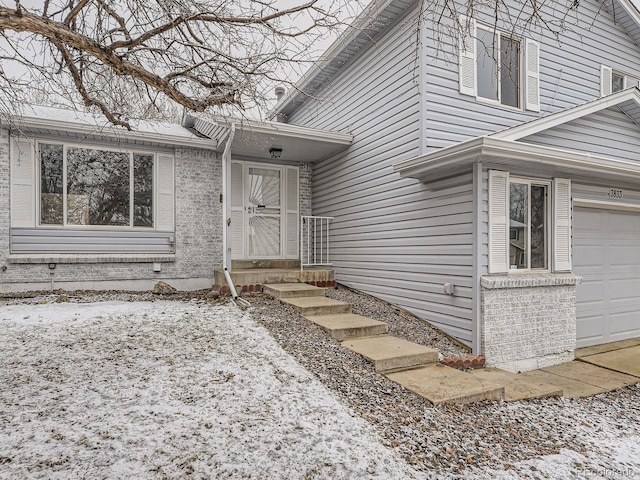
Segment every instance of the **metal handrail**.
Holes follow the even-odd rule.
[[[334,217],[312,216],[307,216],[303,215],[301,218],[300,241],[300,258],[301,270],[306,266],[322,266],[331,265],[329,253],[330,243],[330,223]]]

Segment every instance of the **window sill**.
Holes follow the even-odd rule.
[[[497,289],[528,288],[535,287],[568,286],[574,286],[581,283],[583,277],[570,273],[524,273],[516,275],[486,275],[481,277],[481,287],[488,290]]]
[[[87,264],[110,263],[143,263],[166,262],[175,262],[175,254],[14,254],[7,257],[7,262],[11,264],[47,264],[51,263],[60,264]]]

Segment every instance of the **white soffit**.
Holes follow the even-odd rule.
[[[205,135],[211,135],[220,145],[233,123],[236,127],[231,148],[232,156],[266,160],[271,159],[270,149],[275,148],[283,149],[279,161],[306,162],[315,162],[339,152],[351,145],[353,139],[352,135],[315,129],[282,123],[259,122],[244,119],[240,120],[222,119],[210,120],[199,118],[194,122],[194,128],[199,132]]]
[[[566,175],[601,180],[605,177],[623,179],[628,183],[640,183],[640,163],[633,162],[592,155],[588,153],[559,149],[510,140],[498,139],[486,136],[477,138],[418,157],[394,165],[394,170],[404,177],[414,178],[426,182],[450,177],[471,170],[473,163],[481,162],[496,166],[503,166],[507,169],[529,170],[538,171],[542,168],[555,175]]]

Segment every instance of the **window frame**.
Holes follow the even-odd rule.
[[[525,49],[525,39],[520,37],[486,25],[476,22],[473,34],[476,43],[475,50],[475,61],[478,62],[478,56],[480,51],[486,51],[482,43],[478,38],[478,30],[481,29],[493,33],[494,39],[498,39],[497,58],[490,59],[497,63],[496,79],[497,83],[497,93],[498,99],[495,100],[478,95],[478,68],[475,69],[475,82],[476,100],[481,102],[514,110],[521,111],[525,109],[525,104],[523,96],[525,81],[525,63],[524,59]],[[514,106],[502,103],[502,83],[501,79],[502,39],[503,36],[517,42],[519,46],[518,63],[518,74],[517,95],[518,105]]]
[[[509,176],[507,188],[507,212],[510,212],[511,207],[511,196],[510,192],[512,183],[528,185],[528,213],[525,243],[527,246],[526,252],[527,258],[527,269],[511,269],[510,254],[507,264],[509,274],[533,273],[547,273],[551,272],[553,254],[551,238],[553,225],[553,219],[552,190],[553,182],[550,180]],[[545,213],[544,217],[545,225],[545,244],[546,268],[531,268],[531,186],[544,186],[546,188],[545,203]],[[510,251],[510,245],[511,235],[509,234],[509,244],[508,251]],[[510,224],[510,213],[508,214],[508,221]]]
[[[640,78],[632,75],[627,74],[617,70],[612,69],[611,74],[611,93],[616,93],[631,87],[632,86],[636,86],[636,87],[640,86]],[[623,84],[622,88],[618,90],[614,90],[613,86],[614,84],[612,79],[616,76],[622,78],[622,82]],[[635,81],[635,85],[630,84]]]
[[[158,152],[143,149],[117,148],[96,144],[91,144],[75,142],[62,142],[58,140],[51,140],[41,139],[36,141],[35,147],[36,177],[35,187],[36,203],[35,209],[36,221],[36,228],[47,229],[61,229],[108,230],[157,231],[157,198],[158,189],[157,172]],[[67,177],[67,170],[68,166],[67,157],[68,148],[77,148],[113,152],[127,155],[129,159],[129,225],[96,225],[86,224],[80,225],[68,224],[67,199],[68,192]],[[40,145],[60,145],[63,149],[62,185],[63,189],[63,220],[61,224],[43,224],[41,216],[42,188],[42,165]],[[152,156],[152,162],[152,226],[135,226],[134,203],[135,199],[134,182],[134,155]]]

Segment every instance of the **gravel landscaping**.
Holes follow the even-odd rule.
[[[355,353],[343,348],[320,328],[305,319],[290,307],[268,297],[256,295],[249,299],[254,307],[253,318],[266,327],[282,347],[348,405],[376,427],[389,447],[393,448],[418,470],[452,478],[574,478],[597,477],[606,467],[615,473],[635,472],[640,477],[640,400],[640,385],[586,399],[573,400],[558,398],[510,403],[490,402],[459,406],[432,406],[428,401],[375,373],[371,364]],[[375,298],[341,287],[336,290],[328,290],[328,296],[353,303],[353,312],[389,323],[390,333],[438,349],[447,356],[464,356],[469,353],[420,320]],[[623,448],[625,461],[618,465],[603,446],[610,438],[615,446]],[[565,450],[571,453],[558,463],[553,456],[536,462],[539,457],[557,454]]]
[[[6,322],[0,314],[0,348],[5,355],[0,377],[0,478],[371,478],[504,479],[640,478],[640,385],[580,400],[558,398],[510,403],[490,402],[461,406],[432,406],[428,401],[375,373],[372,366],[283,303],[260,294],[245,295],[253,306],[244,311],[206,299],[207,292],[183,293],[167,296],[176,302],[150,302],[159,298],[151,293],[75,292],[0,299],[0,313],[15,309]],[[331,297],[354,303],[354,312],[388,322],[392,334],[439,349],[447,356],[466,356],[468,352],[420,320],[377,299],[343,288],[327,292]],[[53,308],[70,311],[89,301],[93,313],[62,320]]]

